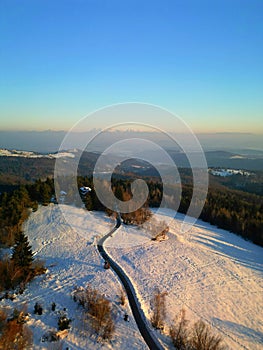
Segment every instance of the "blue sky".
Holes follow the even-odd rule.
[[[183,0],[179,1],[117,0],[0,0],[0,129],[35,130],[67,130],[81,118],[96,109],[113,103],[134,102],[144,102],[159,105],[181,116],[195,132],[244,132],[263,133],[263,1],[247,0]],[[105,120],[92,120],[91,127],[103,127]]]

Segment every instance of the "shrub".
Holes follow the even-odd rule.
[[[22,282],[25,277],[24,272],[23,274],[23,269],[15,265],[14,261],[10,259],[6,256],[4,259],[0,261],[0,291],[2,290],[6,290],[13,289]]]
[[[115,326],[114,322],[112,318],[109,318],[106,323],[103,329],[102,333],[102,337],[104,340],[108,340],[112,339],[115,328]]]
[[[43,311],[43,309],[41,305],[39,303],[35,303],[34,308],[34,313],[40,315],[42,315]]]
[[[6,321],[7,317],[7,315],[5,311],[4,310],[0,310],[0,333],[1,333],[5,326]]]
[[[185,311],[183,308],[180,313],[174,323],[170,328],[170,334],[172,341],[174,345],[177,350],[222,350],[226,349],[220,336],[214,334],[210,328],[202,321],[200,320],[194,324],[192,328],[189,329],[187,321],[185,315]]]
[[[41,260],[34,260],[32,264],[32,274],[34,277],[40,275],[45,274],[47,270],[45,266],[45,262]]]
[[[70,324],[72,320],[68,318],[65,314],[63,314],[59,317],[58,322],[58,329],[61,331],[65,330],[70,328]]]
[[[225,349],[224,345],[222,343],[223,341],[221,337],[212,333],[211,329],[202,321],[200,320],[194,324],[192,337],[191,338],[191,344],[194,350],[221,350]]]
[[[120,302],[122,306],[125,306],[126,302],[126,294],[124,290],[122,289],[124,288],[120,288]]]
[[[56,303],[54,301],[51,305],[51,310],[54,311],[55,311],[56,307]]]
[[[58,336],[56,331],[49,331],[47,332],[42,336],[41,341],[44,342],[58,342],[60,338],[58,337],[60,336]]]
[[[18,310],[14,310],[13,316],[7,323],[7,319],[5,313],[1,312],[0,313],[2,321],[0,319],[1,326],[0,349],[11,350],[16,350],[16,349],[20,350],[27,349],[31,346],[32,342],[32,333],[28,327],[23,323],[25,322],[20,322],[20,316],[24,313]]]
[[[111,339],[114,332],[115,326],[112,313],[112,309],[110,301],[108,300],[89,284],[85,290],[79,289],[81,288],[76,289],[73,295],[74,300],[78,302],[83,306],[91,322],[91,326],[97,334],[102,336],[103,339]]]

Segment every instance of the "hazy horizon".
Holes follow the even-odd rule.
[[[13,149],[48,153],[58,151],[63,140],[67,133],[66,131],[56,131],[52,130],[34,131],[30,130],[26,131],[6,131],[0,130],[0,148]],[[67,149],[78,148],[78,143],[85,141],[90,142],[95,135],[95,140],[91,146],[91,150],[96,151],[101,151],[110,143],[116,142],[122,138],[133,138],[137,137],[149,139],[153,141],[158,141],[160,145],[167,149],[175,149],[175,143],[167,140],[165,134],[156,132],[149,132],[133,130],[127,130],[121,131],[117,130],[104,132],[102,135],[98,129],[94,129],[84,132],[74,132],[72,142],[68,145]],[[253,150],[263,152],[263,135],[259,134],[245,133],[227,133],[199,133],[195,134],[205,151],[210,150],[224,150],[237,152]],[[172,137],[176,134],[171,133]]]

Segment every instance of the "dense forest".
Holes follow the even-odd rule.
[[[205,204],[200,217],[203,220],[219,227],[240,235],[245,238],[259,245],[263,246],[263,197],[238,190],[231,189],[221,185],[210,185]],[[55,193],[53,180],[49,178],[44,181],[38,180],[33,184],[29,184],[25,186],[21,186],[15,190],[8,193],[2,193],[0,197],[0,242],[1,246],[11,246],[14,244],[16,235],[21,231],[22,224],[32,210],[37,210],[38,204],[47,205],[51,200],[55,203],[59,202],[60,198],[55,198]],[[84,203],[87,210],[95,210],[110,211],[100,203],[93,188],[92,177],[78,177],[78,186],[88,186],[93,190],[87,194],[79,196],[70,191],[70,189],[66,188],[67,195],[63,199],[64,203],[73,204],[80,206]],[[162,199],[162,184],[159,178],[148,178],[146,179],[149,190],[149,194],[147,202],[143,207],[158,207]],[[132,197],[131,188],[132,178],[127,178],[123,179],[118,177],[112,179],[112,189],[118,199],[126,201]],[[190,179],[182,187],[182,195],[178,211],[182,213],[186,213],[192,198],[192,187]],[[172,207],[174,199],[173,195],[176,189],[176,185],[170,185],[171,196],[166,198],[166,207]],[[135,213],[128,215],[122,213],[122,217],[125,223],[131,223],[130,217]],[[67,182],[65,178],[65,187]]]

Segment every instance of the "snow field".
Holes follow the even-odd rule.
[[[105,247],[112,257],[126,272],[133,284],[138,297],[147,318],[151,317],[151,299],[156,286],[162,291],[167,291],[167,306],[166,331],[182,307],[186,309],[186,315],[191,324],[200,318],[211,326],[222,337],[230,349],[244,349],[259,350],[263,348],[262,294],[263,290],[263,249],[233,234],[200,221],[187,233],[179,232],[184,216],[179,214],[171,223],[167,241],[152,242],[148,233],[134,227],[122,225],[105,243]],[[3,299],[0,303],[1,307],[19,307],[26,303],[30,317],[28,324],[34,335],[33,349],[55,349],[54,345],[40,342],[45,331],[57,329],[58,312],[66,308],[67,316],[72,319],[71,328],[67,337],[63,341],[63,349],[123,349],[147,349],[128,306],[122,307],[118,298],[120,283],[112,270],[103,270],[103,261],[96,248],[97,240],[110,231],[115,223],[102,213],[89,212],[70,206],[48,205],[31,214],[24,226],[25,232],[29,239],[36,257],[44,261],[48,269],[46,274],[38,277],[30,283],[25,292],[13,301]],[[82,309],[72,300],[72,292],[75,286],[85,286],[88,282],[111,300],[117,315],[115,335],[110,343],[100,344],[83,318]],[[172,348],[170,339],[165,335],[155,332],[167,349]],[[35,302],[42,304],[45,312],[40,316],[32,314]],[[164,220],[172,213],[168,210],[163,210],[159,220]],[[126,311],[129,315],[130,322],[124,322],[123,317]],[[51,311],[52,302],[57,303],[56,312]]]
[[[124,242],[122,248],[116,248],[120,237],[128,241],[130,232],[123,225],[107,242],[107,249],[111,255],[123,268],[134,284],[142,303],[146,315],[150,317],[152,311],[150,302],[156,287],[163,291],[167,291],[167,325],[171,324],[181,308],[185,308],[187,319],[192,322],[201,319],[214,328],[215,332],[222,336],[230,349],[263,349],[263,323],[262,319],[263,311],[262,299],[263,293],[263,249],[233,234],[200,221],[187,233],[180,232],[183,215],[178,214],[176,219],[170,224],[169,239],[160,243],[150,241],[143,245],[132,248],[126,247]],[[163,210],[160,220],[164,219],[172,213],[168,210]]]
[[[88,349],[148,349],[139,332],[128,305],[124,307],[120,305],[119,298],[121,286],[117,278],[111,270],[104,270],[103,261],[96,248],[93,244],[95,236],[107,233],[115,223],[100,213],[90,213],[89,220],[83,220],[83,209],[63,205],[63,212],[70,217],[75,224],[71,227],[65,220],[58,206],[52,204],[47,207],[40,207],[38,211],[31,214],[29,219],[24,226],[25,232],[29,238],[35,257],[45,261],[45,265],[48,269],[47,273],[34,279],[28,286],[23,294],[18,296],[13,302],[5,299],[0,302],[0,307],[20,307],[26,303],[30,318],[27,324],[33,332],[33,349],[56,349],[57,343],[40,342],[42,337],[48,330],[57,330],[57,321],[60,313],[65,307],[67,316],[72,319],[71,328],[67,337],[62,341],[64,349],[68,348],[73,350]],[[96,288],[110,300],[117,315],[115,335],[109,343],[102,344],[97,342],[97,338],[92,332],[89,325],[83,318],[83,309],[72,300],[72,292],[76,286],[85,287],[88,282]],[[40,303],[44,310],[43,315],[34,315],[33,310],[36,302]],[[129,316],[129,323],[122,320],[126,311]],[[56,302],[56,311],[51,311],[51,303]]]

